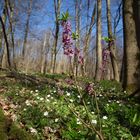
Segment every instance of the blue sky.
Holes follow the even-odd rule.
[[[40,8],[36,10],[33,10],[32,13],[30,24],[31,29],[33,33],[39,36],[45,31],[50,30],[50,28],[53,32],[55,28],[54,6],[53,0],[40,0],[36,3],[35,4]],[[75,29],[75,20],[74,15],[75,13],[74,0],[62,0],[61,11],[61,13],[66,11],[67,9],[72,17],[71,22],[72,22],[73,30]],[[103,36],[107,36],[107,29],[106,10],[106,0],[102,0],[102,32]],[[86,24],[86,0],[82,0],[82,5],[81,10],[82,8],[81,25],[81,30]],[[114,18],[115,14],[116,11],[120,2],[120,0],[111,0],[111,7],[112,19]],[[91,15],[93,7],[94,7],[95,0],[89,0],[91,1],[90,8],[90,15]],[[118,38],[122,43],[122,39],[123,31],[121,30],[117,35]],[[122,29],[122,20],[121,18],[117,29],[118,30]],[[22,12],[21,14],[21,18],[23,22],[23,24],[26,18],[24,14]],[[97,35],[96,34],[96,28],[94,24],[92,35],[93,36]],[[2,1],[4,0],[0,0],[0,11],[1,13]],[[19,30],[19,33],[22,34],[23,30],[21,30],[23,29]],[[18,37],[20,36],[18,33]],[[28,1],[30,0],[25,0]],[[35,1],[37,0],[32,0]],[[112,22],[113,24],[113,19]]]

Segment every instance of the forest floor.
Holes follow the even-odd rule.
[[[29,75],[14,72],[0,71],[0,137],[3,140],[37,140],[94,140],[98,139],[98,132],[102,135],[104,139],[109,140],[140,140],[140,104],[138,104],[138,100],[133,98],[129,99],[128,96],[129,92],[123,91],[120,84],[114,81],[106,81],[96,82],[90,79],[86,78],[80,78],[80,77],[76,80],[69,78],[66,74],[60,75],[56,74],[52,75],[51,74],[43,75],[39,74]]]

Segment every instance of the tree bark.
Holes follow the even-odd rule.
[[[25,56],[25,54],[27,41],[29,29],[30,18],[32,9],[32,0],[30,0],[29,3],[29,8],[27,12],[27,18],[25,28],[25,32],[23,44],[22,55],[23,59]]]
[[[54,0],[55,14],[55,18],[56,22],[55,27],[55,35],[54,46],[53,50],[54,54],[53,52],[54,56],[53,63],[53,73],[55,73],[56,62],[57,48],[58,43],[59,31],[59,23],[58,18],[60,14],[60,12],[61,0],[57,0],[57,3],[56,0]]]
[[[9,23],[9,27],[11,36],[11,40],[12,44],[13,56],[12,54],[13,58],[12,57],[13,62],[12,60],[13,66],[12,67],[16,70],[15,56],[15,46],[14,35],[13,26],[12,19],[14,12],[13,14],[13,9],[9,0],[5,0],[6,6],[5,5],[6,9],[6,12]]]
[[[81,21],[80,13],[81,9],[80,11],[81,1],[82,0],[76,0],[75,3],[75,17],[76,25],[75,23],[76,27],[75,25],[75,31],[78,36],[78,38],[76,40],[75,47],[79,49],[80,49],[80,19]],[[75,74],[76,77],[78,74],[78,57],[76,54],[74,57],[74,64],[73,69],[75,70],[73,70]]]
[[[137,57],[139,54],[140,56],[140,51],[138,47],[137,36],[136,31],[136,27],[134,15],[134,5],[137,3],[134,3],[134,0],[128,0],[130,1],[124,0],[123,3],[123,17],[124,35],[124,52],[123,74],[123,88],[126,89],[133,86],[133,87],[136,86],[139,79],[139,71],[137,71],[137,66],[138,68],[139,62],[140,61]]]
[[[97,26],[96,24],[97,28],[97,29],[96,33],[97,35],[96,42],[96,67],[95,76],[95,80],[99,81],[101,79],[101,75],[102,61],[102,50],[101,39],[102,35],[101,26],[101,9],[102,1],[101,0],[97,0]]]
[[[10,55],[9,45],[6,33],[6,31],[4,23],[2,17],[0,15],[0,20],[2,27],[4,37],[6,46],[7,58],[8,66],[11,70],[11,66]]]
[[[116,46],[114,42],[114,45],[110,46],[109,44],[109,48],[111,55],[110,54],[112,66],[113,70],[114,80],[119,81],[119,74],[117,60],[115,52],[116,54]],[[111,39],[112,41],[113,37],[112,28],[111,19],[111,15],[110,4],[110,0],[106,0],[106,3],[107,7],[106,5],[107,9],[107,21],[108,31],[108,35],[109,39]]]
[[[92,31],[93,26],[95,22],[96,9],[96,5],[95,3],[92,13],[92,15],[89,28],[87,28],[86,38],[85,43],[84,50],[83,48],[84,52],[84,62],[83,66],[82,71],[83,74],[81,75],[85,75],[86,73],[87,62],[88,52],[90,41],[90,39]]]

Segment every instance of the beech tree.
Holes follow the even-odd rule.
[[[123,17],[124,35],[124,49],[123,66],[123,88],[125,89],[134,87],[132,88],[135,88],[136,87],[139,79],[140,78],[139,75],[138,67],[139,67],[140,60],[138,56],[140,55],[139,43],[138,35],[136,31],[137,26],[140,26],[136,23],[139,21],[137,16],[137,18],[134,16],[138,15],[138,11],[140,10],[135,11],[136,6],[138,9],[138,1],[132,0],[123,0]]]
[[[108,36],[110,40],[113,40],[113,44],[111,46],[109,43],[109,47],[111,60],[113,71],[114,80],[119,81],[119,73],[117,61],[116,54],[116,47],[114,39],[112,30],[111,17],[110,2],[110,0],[106,0],[106,3],[107,7],[106,5],[107,11],[107,20],[108,32]]]

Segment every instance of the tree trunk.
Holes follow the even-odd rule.
[[[9,45],[6,33],[6,31],[4,23],[2,17],[0,15],[0,22],[2,26],[3,33],[5,41],[6,46],[7,58],[8,66],[11,70],[11,66],[10,55]]]
[[[15,45],[14,36],[13,25],[12,20],[14,12],[10,2],[9,0],[5,0],[6,6],[6,13],[8,18],[9,24],[10,33],[11,37],[12,47],[13,52],[11,53],[13,54],[12,57],[13,55],[12,61],[13,59],[12,64],[13,65],[12,68],[14,68],[16,70],[15,56]]]
[[[29,3],[29,8],[27,12],[27,18],[25,28],[25,32],[23,44],[22,55],[23,59],[25,56],[25,54],[27,41],[29,29],[30,18],[32,9],[32,0],[30,0]]]
[[[88,28],[87,29],[86,37],[84,49],[84,62],[83,66],[82,71],[83,74],[82,75],[84,74],[85,76],[87,64],[88,52],[90,41],[90,39],[92,31],[93,26],[95,22],[96,9],[96,5],[95,4],[92,12],[92,17],[90,23],[90,27]]]
[[[101,39],[102,35],[101,28],[101,10],[102,0],[97,0],[97,28],[96,35],[97,33],[96,44],[96,67],[95,76],[95,80],[99,81],[101,79],[101,75],[102,61],[102,50]]]
[[[111,61],[113,70],[114,80],[119,81],[119,74],[117,60],[115,52],[116,54],[116,47],[115,42],[113,45],[109,45],[109,49],[111,53],[110,58],[111,56]],[[110,0],[106,0],[107,7],[106,5],[107,9],[107,19],[108,31],[108,35],[109,39],[111,39],[112,41],[113,37],[112,30],[111,17],[110,2]]]
[[[42,60],[41,65],[41,73],[44,74],[45,74],[46,70],[46,52],[47,54],[46,49],[46,45],[47,37],[45,33],[45,35],[44,42],[42,50],[42,58],[41,62]]]
[[[56,62],[57,48],[58,43],[59,31],[59,23],[58,18],[60,14],[60,12],[61,0],[57,0],[57,3],[56,0],[54,0],[55,12],[55,17],[56,23],[55,27],[56,25],[55,30],[55,35],[54,46],[53,53],[54,51],[53,55],[54,53],[53,66],[53,73],[55,73]]]
[[[137,68],[140,60],[136,57],[140,54],[140,51],[138,47],[138,44],[136,36],[136,30],[135,21],[133,15],[134,17],[134,4],[135,6],[134,0],[123,0],[123,17],[124,35],[124,53],[123,74],[123,88],[125,89],[131,87],[135,87],[137,84],[139,78]]]
[[[79,49],[80,49],[80,22],[81,18],[80,20],[81,16],[80,18],[80,12],[81,0],[76,0],[75,3],[75,19],[76,23],[75,26],[76,24],[75,29],[76,33],[78,36],[78,38],[76,40],[75,47]],[[76,55],[74,55],[74,64],[73,69],[75,70],[73,70],[75,74],[76,77],[78,74],[78,56]]]

